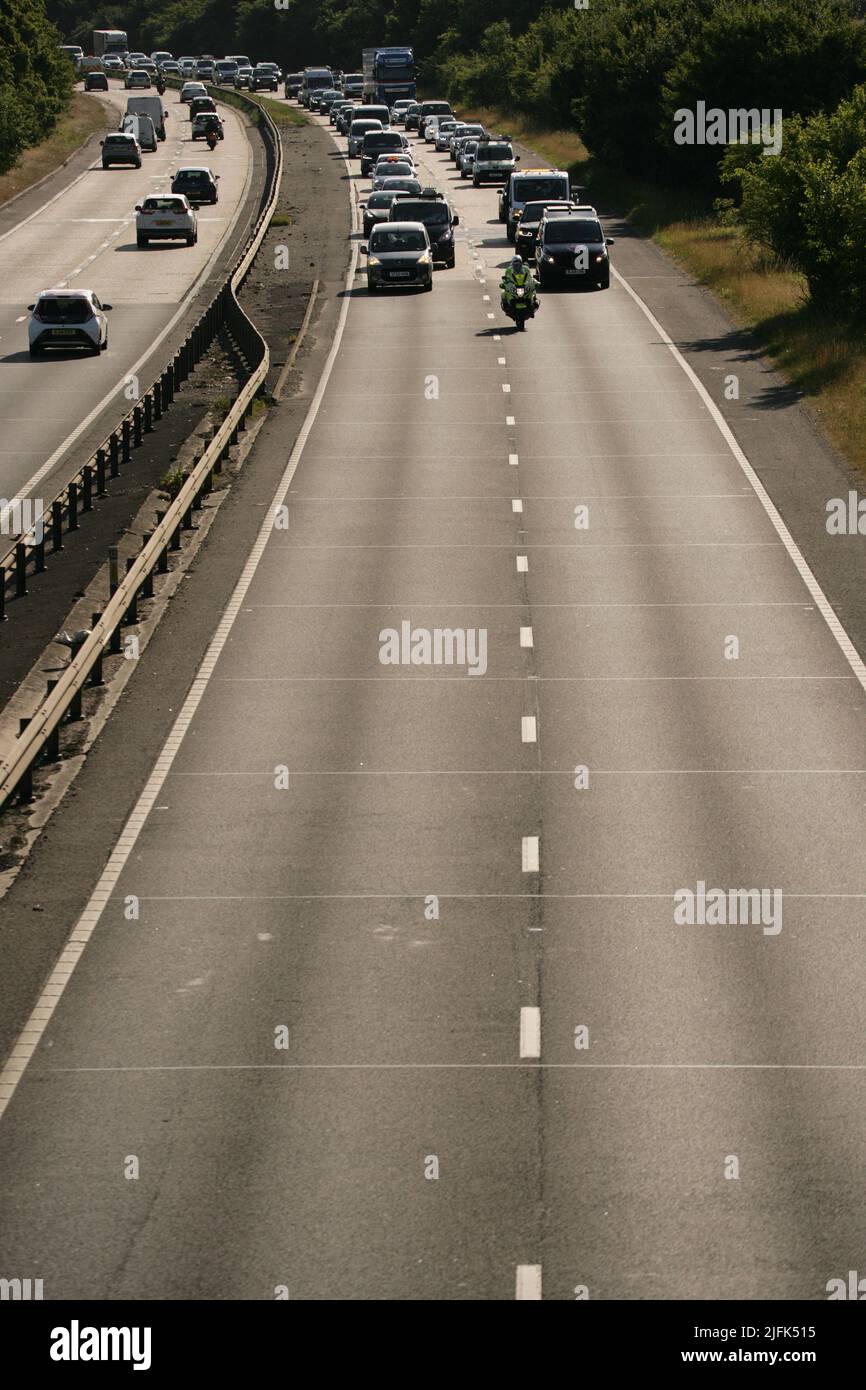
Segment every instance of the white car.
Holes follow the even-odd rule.
[[[424,141],[431,144],[435,141],[439,122],[443,120],[453,119],[453,117],[429,116],[426,121],[424,132]]]
[[[147,246],[150,241],[158,239],[183,239],[189,247],[197,242],[197,215],[184,194],[156,194],[146,197],[140,205],[136,205],[136,240],[138,248]]]
[[[28,306],[31,316],[28,326],[29,352],[32,357],[38,357],[47,349],[85,348],[93,355],[97,355],[108,346],[108,322],[105,314],[113,307],[109,304],[102,304],[94,292],[89,290],[57,288],[43,291],[35,303]]]
[[[415,163],[410,151],[389,151],[379,156],[372,171],[372,176],[376,177],[387,171],[389,166],[400,165],[399,169],[393,171],[401,174],[408,172],[413,177],[416,173]]]
[[[439,152],[443,152],[448,150],[451,135],[458,125],[456,121],[441,120],[436,128],[436,134],[434,142],[435,149]]]
[[[417,179],[417,173],[413,166],[407,164],[384,165],[373,173],[372,186],[372,191],[376,193],[395,186],[391,183],[386,183],[386,180],[395,178],[402,179]]]
[[[148,89],[152,86],[150,73],[142,68],[133,68],[127,72],[123,82],[126,89]]]
[[[121,58],[116,54],[105,54],[102,59],[103,72],[108,73],[120,73],[124,72],[124,64]]]
[[[409,107],[413,102],[409,100],[405,100],[401,99],[395,103],[392,109],[392,124],[402,124],[405,119],[405,114]]]
[[[207,97],[208,94],[205,85],[197,81],[185,81],[182,86],[179,101],[184,104],[188,104],[196,97]]]
[[[195,70],[197,60],[193,57],[185,56],[178,59],[180,73],[184,77],[190,77]]]

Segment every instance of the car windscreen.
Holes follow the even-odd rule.
[[[368,208],[386,208],[391,206],[395,199],[396,194],[392,192],[374,192],[368,197],[367,202]]]
[[[564,218],[558,218],[548,224],[544,233],[545,244],[556,244],[577,243],[582,244],[601,243],[604,239],[600,225],[597,221],[589,220],[575,220]]]
[[[393,177],[387,177],[384,182],[386,191],[402,192],[419,195],[421,191],[421,183],[417,179]]]
[[[397,231],[387,227],[375,229],[371,236],[370,247],[371,252],[380,254],[402,252],[416,252],[426,249],[426,241],[422,232],[414,230]]]
[[[71,298],[59,297],[43,297],[38,300],[36,312],[40,320],[73,324],[86,322],[91,316],[91,307],[85,299],[76,297]]]
[[[110,135],[105,137],[105,145],[114,146],[120,148],[128,149],[132,147],[134,143],[134,135],[130,134]]]
[[[380,150],[399,150],[403,149],[401,137],[385,131],[372,131],[367,134],[364,141],[365,151]]]
[[[478,157],[482,160],[510,160],[514,157],[512,147],[508,144],[489,144],[479,148],[478,153]]]
[[[522,225],[532,222],[539,222],[544,214],[545,210],[549,205],[543,201],[535,201],[526,203],[523,209],[521,220]]]
[[[448,224],[450,216],[448,207],[442,203],[412,202],[400,200],[395,206],[401,220],[405,220],[421,222],[428,226]]]
[[[381,126],[381,121],[376,121],[363,120],[361,121],[353,121],[351,127],[350,132],[352,136],[360,136],[371,132]]]
[[[439,115],[444,114],[452,114],[450,104],[446,102],[429,102],[422,105],[421,109],[424,115],[427,116],[435,114]]]
[[[566,178],[558,177],[536,177],[514,180],[514,198],[519,202],[542,199],[553,200],[567,196],[569,191]]]

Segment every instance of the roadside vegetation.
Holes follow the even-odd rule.
[[[7,173],[0,175],[0,206],[39,181],[57,168],[94,133],[104,130],[108,122],[104,106],[93,96],[76,93],[72,98],[69,109],[61,116],[51,134],[39,144],[25,150]]]
[[[0,176],[12,170],[24,151],[40,144],[50,136],[69,107],[72,94],[74,75],[69,61],[59,50],[61,35],[47,20],[43,0],[0,0],[0,148]]]

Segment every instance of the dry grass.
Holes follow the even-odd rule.
[[[59,167],[93,133],[106,129],[108,122],[106,108],[95,97],[78,92],[73,95],[69,111],[59,122],[51,136],[41,144],[25,151],[12,169],[0,178],[0,206]]]
[[[585,185],[592,200],[625,216],[654,240],[693,277],[717,295],[738,325],[750,329],[763,350],[790,382],[802,391],[835,446],[866,476],[866,329],[850,328],[822,315],[809,304],[803,279],[746,242],[737,229],[723,225],[686,195],[678,195],[612,171],[590,157],[576,132],[546,130],[501,110],[481,109],[460,114],[483,121],[491,129],[506,131],[557,167],[568,168],[575,182]]]

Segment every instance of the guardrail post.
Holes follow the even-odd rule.
[[[0,567],[0,621],[6,621],[5,604],[5,594],[7,575],[5,567]]]
[[[116,432],[111,435],[109,442],[110,468],[110,477],[115,478],[119,476],[119,441]]]
[[[82,690],[80,686],[75,692],[72,697],[68,712],[68,722],[76,722],[82,718]]]
[[[34,573],[42,573],[46,570],[45,549],[44,520],[42,526],[42,537],[37,543],[34,548]]]
[[[154,385],[152,389],[153,409],[153,419],[156,423],[161,419],[162,413],[162,377]]]
[[[91,686],[98,686],[103,684],[103,658],[101,651],[90,673],[89,682]],[[93,612],[91,615],[91,630],[95,629],[102,616],[102,612]]]
[[[73,481],[68,484],[68,513],[67,530],[73,531],[78,529],[78,484]]]
[[[182,380],[181,373],[181,360],[183,349],[182,347],[175,357],[172,366],[172,401],[175,394],[180,388]]]
[[[153,598],[154,594],[154,589],[153,570],[150,570],[146,576],[142,586],[141,592],[142,598]],[[146,548],[152,537],[152,532],[146,532],[143,534],[142,549]]]
[[[134,444],[136,448],[140,447],[142,443],[142,430],[143,414],[141,406],[136,405],[133,410],[133,434]]]
[[[60,752],[59,746],[60,740],[60,727],[59,722],[47,736],[44,753],[45,761],[54,762],[59,760]],[[47,683],[46,698],[50,696],[58,683],[58,679],[49,679]]]
[[[23,597],[27,595],[26,578],[26,565],[27,559],[26,546],[23,541],[19,541],[16,545],[15,550],[16,572],[16,597]]]
[[[85,465],[82,469],[82,509],[85,513],[91,511],[93,507],[92,496],[92,470],[90,465]]]
[[[17,788],[17,800],[23,804],[30,803],[34,800],[33,787],[33,770],[31,764],[24,772]],[[19,723],[19,736],[26,730],[30,722],[30,718],[20,718]]]
[[[144,397],[143,427],[145,433],[152,432],[153,428],[153,396],[149,393]]]
[[[138,621],[137,606],[137,594],[135,591],[131,598],[123,619],[123,623],[127,625],[134,624]],[[128,574],[134,562],[132,558],[127,558],[126,563],[126,573]]]
[[[96,494],[99,499],[106,495],[106,454],[104,448],[99,448],[96,453],[96,469],[97,485]]]
[[[171,365],[164,374],[165,384],[165,405],[167,409],[173,403],[174,393],[174,372]]]
[[[192,511],[193,509],[191,505],[183,515],[182,522],[182,530],[189,530],[193,529]]]
[[[122,423],[121,428],[121,458],[123,463],[129,462],[131,455],[131,423],[129,419],[125,419]]]
[[[171,538],[169,545],[169,551],[177,551],[181,549],[181,529],[179,525],[173,532]]]
[[[60,552],[63,548],[62,535],[62,504],[58,498],[52,502],[52,549],[53,553]]]

